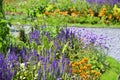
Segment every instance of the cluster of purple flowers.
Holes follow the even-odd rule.
[[[38,65],[40,62],[38,73],[38,80],[48,80],[48,76],[56,80],[56,79],[60,79],[64,74],[65,73],[71,74],[72,68],[70,64],[70,60],[68,56],[67,57],[66,52],[62,53],[62,50],[64,46],[68,41],[70,42],[69,45],[72,49],[73,48],[75,44],[74,45],[74,40],[77,39],[79,44],[79,40],[82,39],[85,46],[89,45],[90,44],[98,45],[102,46],[106,48],[106,47],[109,48],[106,45],[107,38],[104,36],[103,35],[99,36],[96,35],[91,32],[84,29],[76,30],[71,28],[71,29],[67,29],[63,30],[59,33],[58,37],[51,39],[50,38],[50,34],[46,33],[45,32],[45,36],[47,36],[49,42],[54,41],[54,45],[50,47],[50,49],[44,47],[44,49],[39,52],[38,52],[36,48],[32,49],[29,49],[25,47],[22,48],[24,49],[20,49],[17,47],[13,47],[11,44],[8,55],[0,54],[0,80],[11,80],[16,74],[20,68],[20,64],[22,63],[26,64],[24,65],[26,66],[28,62],[33,65]],[[30,35],[30,41],[35,41],[38,46],[42,44],[37,44],[42,42],[40,37],[41,37],[40,31],[38,30],[34,30]],[[72,31],[70,30],[72,29]]]
[[[14,74],[15,76],[17,72],[15,68],[15,67],[19,67],[19,65],[18,56],[13,53],[12,54],[10,53],[6,58],[4,54],[0,54],[0,80],[11,80],[14,76]]]
[[[87,2],[91,3],[104,4],[109,4],[113,6],[115,4],[119,3],[120,1],[120,0],[87,0]]]
[[[80,28],[82,29],[72,28],[70,28],[70,32],[71,30],[75,35],[76,36],[80,39],[78,40],[82,40],[84,44],[84,47],[87,47],[87,45],[91,44],[95,44],[93,45],[95,46],[101,47],[107,49],[109,48],[109,44],[107,42],[111,39],[109,38],[108,37],[101,34],[102,35],[97,35],[92,32],[88,30],[83,28],[84,29]]]

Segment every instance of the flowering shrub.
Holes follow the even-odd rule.
[[[92,65],[90,64],[89,63],[88,58],[84,57],[86,58],[81,59],[83,60],[73,62],[72,65],[72,71],[73,75],[76,74],[80,75],[81,77],[81,79],[86,80],[95,80],[93,79],[98,80],[100,77],[101,72],[100,74],[100,72],[92,69]]]

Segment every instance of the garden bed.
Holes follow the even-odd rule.
[[[120,50],[119,39],[119,35],[120,29],[115,29],[120,27],[120,19],[119,10],[120,6],[119,1],[106,1],[98,2],[100,1],[95,2],[88,0],[73,0],[75,1],[69,0],[64,1],[60,0],[51,1],[45,0],[24,0],[26,1],[12,0],[11,2],[7,0],[1,0],[0,4],[2,4],[0,7],[0,80],[108,80],[106,79],[113,80],[120,80],[120,56],[119,54]],[[82,26],[82,28],[76,27],[74,26]],[[98,28],[88,28],[90,27],[100,27]],[[4,2],[6,4],[2,6]],[[110,27],[108,28],[102,28],[104,27]],[[5,14],[3,13],[5,9]]]
[[[80,1],[78,0],[70,2],[69,0],[64,2],[59,0],[57,1],[37,1],[20,1],[22,2],[16,1],[11,3],[10,1],[8,5],[8,1],[6,0],[5,8],[6,12],[6,17],[12,24],[16,24],[16,22],[18,22],[22,24],[33,24],[31,23],[35,21],[35,24],[38,24],[43,25],[44,23],[52,25],[58,24],[59,21],[59,23],[68,24],[74,24],[81,25],[85,27],[102,27],[119,28],[120,26],[119,26],[120,24],[120,5],[119,1],[112,1],[114,0],[102,2],[96,1],[98,2],[92,1],[90,1],[90,2],[86,0]],[[30,6],[33,5],[34,3],[34,6]],[[82,6],[79,6],[80,5]],[[53,24],[52,23],[53,21]]]

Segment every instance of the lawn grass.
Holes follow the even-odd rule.
[[[107,57],[107,61],[108,61],[110,65],[109,69],[107,69],[107,70],[103,75],[102,73],[101,80],[120,80],[118,78],[120,74],[120,62],[111,57]]]

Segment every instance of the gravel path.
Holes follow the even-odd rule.
[[[97,35],[101,35],[102,34],[108,37],[109,38],[113,38],[109,41],[108,42],[107,44],[111,44],[110,45],[108,52],[108,55],[120,61],[120,29],[116,29],[106,28],[83,28],[90,31],[96,34]],[[73,27],[75,28],[69,28],[73,30],[75,29],[78,30],[82,28],[77,28]]]
[[[112,38],[112,40],[108,41],[107,45],[108,44],[110,44],[109,50],[108,51],[108,55],[120,61],[120,29],[116,29],[106,28],[83,28],[90,31],[96,34],[97,35],[101,35],[102,34],[108,37],[108,38]],[[82,28],[74,27],[68,27],[72,30],[77,29],[75,30],[79,30]],[[12,31],[14,36],[17,36],[18,35],[18,31]],[[27,33],[29,31],[28,27],[29,29],[29,26],[25,26],[27,27],[24,27]],[[12,29],[15,30],[15,29],[16,28]]]

